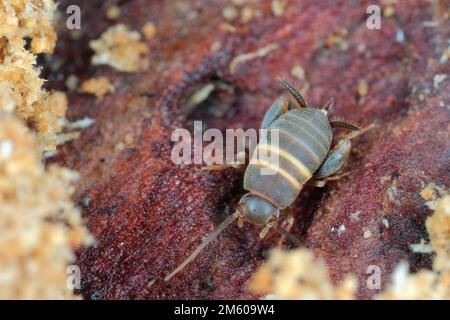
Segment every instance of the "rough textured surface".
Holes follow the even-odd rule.
[[[265,111],[282,91],[275,80],[278,75],[293,81],[313,105],[324,104],[331,95],[337,101],[332,113],[366,125],[376,123],[376,129],[354,140],[354,151],[347,169],[354,172],[323,189],[306,188],[293,207],[297,219],[293,232],[327,262],[333,280],[337,282],[348,273],[356,274],[364,285],[368,265],[375,264],[382,268],[383,286],[388,282],[390,273],[399,260],[407,259],[414,268],[429,267],[430,255],[413,253],[408,245],[427,238],[424,222],[430,213],[419,193],[430,182],[450,188],[449,161],[450,80],[435,75],[448,75],[450,68],[446,55],[450,33],[448,19],[448,1],[399,1],[382,21],[382,30],[367,30],[365,20],[368,1],[290,1],[280,17],[272,12],[270,1],[245,1],[253,13],[250,21],[248,12],[231,20],[225,19],[221,11],[226,1],[81,1],[69,1],[81,5],[83,17],[82,34],[62,30],[56,51],[61,64],[58,72],[52,72],[49,87],[65,90],[64,81],[71,74],[83,79],[107,76],[117,90],[101,99],[76,93],[69,94],[71,120],[91,117],[97,122],[84,131],[79,139],[64,146],[53,160],[80,172],[75,199],[82,206],[89,228],[98,241],[97,246],[78,251],[78,262],[82,269],[82,294],[90,299],[127,298],[253,298],[245,286],[248,279],[265,258],[267,250],[275,245],[278,235],[272,234],[261,242],[257,236],[259,230],[247,224],[242,231],[235,226],[226,231],[183,272],[166,284],[161,279],[187,256],[198,244],[232,209],[243,192],[241,175],[233,172],[211,173],[200,171],[200,166],[175,167],[170,160],[170,134],[175,127],[190,127],[192,119],[205,121],[207,126],[221,129],[257,127]],[[126,74],[104,67],[89,65],[92,54],[87,43],[116,23],[124,23],[132,30],[140,30],[149,20],[156,25],[156,34],[147,40],[149,68],[142,72]],[[192,111],[185,107],[190,96],[209,82],[216,88],[205,102]],[[120,6],[120,16],[114,20],[107,20],[106,13],[111,3]],[[366,298],[378,293],[362,285],[358,297]],[[335,232],[343,224],[346,232]]]
[[[71,199],[73,188],[71,181],[78,176],[75,172],[56,166],[43,167],[42,150],[56,150],[57,143],[68,138],[69,134],[61,134],[67,103],[67,97],[62,92],[47,92],[41,87],[45,81],[40,76],[40,69],[36,67],[37,53],[52,53],[56,39],[56,33],[52,27],[56,4],[51,0],[0,0],[0,299],[47,299],[76,298],[68,284],[77,277],[67,278],[69,273],[77,270],[66,268],[75,259],[73,251],[82,243],[88,244],[91,239],[83,225],[80,213],[75,207]]]
[[[0,116],[4,113],[13,113],[25,122],[29,128],[36,132],[39,146],[42,150],[55,151],[59,139],[58,134],[62,132],[64,117],[67,106],[67,100],[61,92],[48,92],[41,89],[45,81],[40,76],[41,70],[36,67],[36,55],[40,53],[52,53],[56,39],[56,33],[52,26],[56,7],[55,2],[51,0],[17,1],[1,0],[0,5]]]
[[[66,286],[68,278],[67,268],[74,260],[74,250],[82,244],[89,244],[91,239],[84,228],[80,213],[75,207],[70,198],[73,191],[71,183],[77,176],[75,172],[52,165],[44,171],[40,151],[33,134],[15,116],[3,114],[0,118],[0,204],[1,227],[0,238],[0,299],[75,299],[72,290]]]

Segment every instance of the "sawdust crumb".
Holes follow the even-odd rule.
[[[131,144],[132,143],[134,139],[132,134],[130,133],[129,133],[125,135],[124,140],[118,143],[114,146],[114,151],[116,152],[120,152],[124,150],[125,150],[126,146]]]
[[[384,292],[374,298],[379,299],[450,299],[450,195],[446,194],[443,198],[436,200],[435,209],[434,213],[426,220],[426,226],[430,239],[430,244],[436,256],[433,262],[433,270],[421,270],[415,274],[410,274],[408,264],[405,262],[400,263],[394,271],[391,277],[391,283]],[[427,251],[421,253],[429,253],[429,248],[423,248],[422,245],[419,251]],[[425,245],[422,238],[421,244]]]
[[[426,227],[430,237],[430,243],[436,253],[436,257],[433,264],[433,268],[438,271],[450,270],[450,195],[448,194],[442,198],[436,201],[434,214],[427,219],[426,223]]]
[[[426,243],[424,239],[420,239],[420,243],[416,244],[413,244],[409,245],[410,249],[415,253],[432,253],[433,251],[433,249],[431,245],[427,243]]]
[[[395,13],[395,7],[393,5],[389,5],[384,8],[383,13],[384,17],[388,18],[393,16]]]
[[[145,43],[141,42],[141,35],[136,31],[129,30],[128,27],[123,24],[118,24],[111,27],[104,32],[99,39],[90,42],[90,47],[96,52],[92,59],[92,63],[95,65],[108,65],[120,71],[127,72],[133,72],[147,68],[148,64],[145,56],[148,51]]]
[[[134,139],[132,134],[130,133],[129,133],[125,135],[125,143],[128,144],[134,143],[133,142]]]
[[[125,148],[125,144],[121,142],[117,143],[114,147],[114,151],[116,152],[120,152],[124,150]]]
[[[271,2],[271,6],[272,12],[274,15],[274,16],[279,17],[283,15],[285,11],[286,6],[288,1],[286,0],[274,0]]]
[[[33,135],[14,115],[0,117],[0,118],[0,215],[7,227],[1,227],[0,238],[0,299],[49,299],[74,298],[72,291],[66,288],[66,267],[75,259],[72,249],[92,241],[82,223],[81,215],[70,200],[73,189],[70,182],[77,177],[77,173],[52,165],[46,171],[42,163],[41,154]]]
[[[336,287],[331,283],[326,266],[322,260],[314,257],[312,253],[306,249],[297,249],[286,252],[279,249],[275,249],[270,252],[270,256],[268,262],[258,269],[251,281],[250,286],[251,290],[259,294],[270,294],[279,299],[354,299],[354,294],[357,287],[357,280],[353,277],[346,277],[340,285]]]
[[[78,88],[79,80],[77,76],[75,75],[71,75],[69,76],[68,76],[65,82],[66,87],[70,90],[73,91],[74,91]]]
[[[340,28],[335,31],[327,37],[325,41],[328,48],[329,47],[330,48],[334,46],[338,47],[341,51],[343,51],[347,50],[349,46],[348,42],[346,38],[348,34],[348,30],[345,28]]]
[[[37,4],[19,0],[17,1],[3,1],[0,7],[0,56],[2,67],[0,74],[0,111],[13,113],[28,124],[30,128],[36,132],[38,141],[43,143],[40,147],[42,151],[55,150],[56,136],[61,128],[59,119],[65,115],[61,112],[67,104],[61,93],[51,94],[42,89],[44,81],[40,76],[40,69],[36,67],[36,53],[52,53],[55,45],[56,34],[52,26],[55,14],[56,6],[54,2],[50,0],[41,1]],[[31,39],[31,52],[26,49],[26,38]]]
[[[48,107],[51,113],[55,115],[60,117],[64,116],[67,110],[68,104],[68,100],[66,95],[62,92],[58,91],[53,92],[47,96],[48,102]]]
[[[81,217],[71,200],[73,189],[71,181],[79,176],[74,172],[56,166],[44,167],[42,156],[54,152],[64,135],[60,133],[66,120],[64,116],[67,108],[67,98],[63,92],[48,92],[42,89],[44,81],[40,76],[40,69],[36,67],[36,53],[52,53],[56,39],[56,34],[52,27],[56,6],[53,0],[31,1],[14,0],[0,2],[0,55],[2,71],[0,75],[0,222],[0,263],[0,299],[49,299],[76,298],[72,291],[66,288],[67,266],[74,258],[73,250],[82,244],[90,244],[92,240],[83,225]],[[26,38],[31,39],[31,52],[26,49]],[[58,68],[59,62],[52,67]]]
[[[240,6],[244,5],[247,0],[231,0],[232,4],[236,6]]]
[[[219,28],[223,31],[232,33],[236,33],[238,29],[234,26],[228,23],[221,23],[219,26]]]
[[[380,184],[384,184],[386,182],[391,180],[391,176],[382,176],[380,179]]]
[[[225,19],[230,21],[235,19],[238,17],[239,13],[237,9],[233,6],[227,6],[222,10],[222,14]]]
[[[113,93],[115,91],[115,87],[114,86],[107,77],[99,77],[95,78],[92,78],[87,80],[82,83],[80,88],[80,92],[94,95],[98,98],[100,98],[104,96],[109,93]]]
[[[299,64],[291,69],[291,75],[301,80],[304,80],[305,78],[305,71]]]
[[[153,39],[155,36],[157,31],[156,26],[153,22],[146,22],[142,28],[142,32],[145,38],[148,39]]]
[[[358,82],[357,90],[360,97],[363,97],[367,95],[369,88],[367,83],[364,79],[360,79]]]
[[[439,61],[441,64],[445,64],[450,58],[450,44],[449,47],[443,50],[443,52],[439,60]]]
[[[391,283],[385,291],[374,298],[376,299],[381,300],[423,300],[450,299],[450,273],[447,271],[443,273],[439,274],[430,270],[422,270],[414,274],[410,274],[408,265],[406,262],[402,262],[395,269],[391,277]]]
[[[233,59],[230,63],[229,67],[230,71],[231,74],[235,73],[237,66],[241,63],[254,59],[263,57],[267,55],[272,51],[278,48],[278,45],[274,43],[271,43],[253,52],[242,54],[234,58]]]
[[[212,83],[210,83],[203,86],[194,92],[189,98],[186,103],[186,108],[187,110],[191,110],[206,100],[214,90],[216,86]]]
[[[65,124],[65,128],[72,129],[83,129],[87,128],[95,123],[95,120],[91,119],[92,118],[85,117],[85,118],[78,120],[69,123],[69,122]]]
[[[120,17],[121,11],[120,7],[119,7],[116,5],[112,5],[108,7],[106,11],[106,17],[111,20],[114,20]]]
[[[368,230],[364,230],[363,235],[364,238],[367,239],[371,237],[372,236],[372,232],[371,231],[367,229]]]
[[[254,15],[254,13],[251,7],[249,6],[245,6],[241,11],[241,15],[240,13],[241,18],[241,22],[245,24],[249,22],[253,19]]]
[[[312,252],[302,248],[285,252],[279,249],[272,250],[267,262],[257,270],[250,282],[250,289],[257,294],[263,294],[266,298],[287,299],[354,299],[358,283],[354,276],[347,276],[337,287],[332,285],[327,269],[322,260],[313,256]],[[430,237],[430,243],[436,255],[433,265],[433,270],[422,270],[413,274],[409,273],[409,265],[405,262],[400,263],[391,275],[391,282],[385,291],[375,296],[374,299],[450,299],[450,195],[446,194],[442,199],[436,200],[435,213],[426,220],[426,227]],[[350,255],[355,259],[358,255]]]
[[[366,51],[367,47],[368,46],[364,43],[360,43],[357,45],[357,49],[358,53],[362,54],[363,53]]]
[[[428,201],[434,199],[436,196],[435,192],[431,185],[427,185],[420,193],[420,194],[423,199]]]
[[[443,197],[447,194],[447,192],[444,187],[438,185],[432,182],[426,185],[420,192],[420,196],[426,201],[425,203],[430,209],[435,210],[436,208],[436,201],[438,197],[442,198]]]
[[[76,132],[62,133],[57,135],[56,139],[56,143],[59,145],[79,138],[81,133],[82,132],[77,131]]]
[[[438,89],[441,83],[447,78],[447,74],[435,74],[433,78],[433,84],[434,88]]]
[[[219,51],[221,49],[222,45],[220,41],[214,41],[211,46],[211,52],[215,53]]]

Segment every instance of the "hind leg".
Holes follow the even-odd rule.
[[[372,124],[364,128],[353,131],[343,137],[331,152],[329,152],[322,165],[314,175],[310,183],[318,187],[322,187],[329,181],[337,180],[349,174],[350,172],[340,174],[336,174],[340,171],[347,160],[351,150],[351,139],[355,138],[361,134],[366,132],[375,126]]]
[[[335,173],[339,172],[347,160],[351,150],[351,141],[348,139],[344,139],[339,142],[331,152],[329,152],[322,165],[314,175],[310,183],[318,187],[323,187],[327,181],[336,180],[348,174],[348,173],[337,175]]]
[[[247,164],[217,164],[219,165],[212,164],[214,165],[210,165],[202,167],[201,170],[206,171],[222,171],[226,170],[230,168],[234,169],[240,172],[244,172],[246,168]]]
[[[271,106],[266,112],[263,118],[261,125],[261,129],[268,129],[269,127],[278,117],[287,112],[293,108],[292,104],[289,100],[282,96],[278,98],[277,98],[273,104]]]
[[[249,162],[248,148],[246,151],[243,151],[237,154],[238,158],[242,161],[243,158],[244,163],[239,163],[227,164],[229,163],[221,164],[213,164],[205,166],[202,167],[201,170],[206,171],[222,171],[226,170],[230,168],[234,169],[239,172],[245,172],[246,169]]]

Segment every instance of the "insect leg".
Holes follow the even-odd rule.
[[[245,171],[247,164],[220,164],[218,165],[210,165],[202,167],[201,170],[206,171],[223,171],[229,168],[232,168],[242,172]]]
[[[300,246],[301,244],[300,240],[296,239],[298,238],[292,234],[287,230],[279,225],[276,221],[272,220],[272,221],[268,222],[265,226],[261,231],[259,235],[260,238],[262,239],[267,235],[268,231],[272,228],[279,232],[282,236],[283,242],[286,238],[290,241],[297,246]],[[292,227],[293,222],[292,220],[292,224],[289,226],[289,230]]]
[[[275,101],[265,114],[261,124],[261,129],[266,129],[280,116],[284,113],[292,109],[292,105],[289,100],[282,96],[278,98]]]
[[[323,187],[327,181],[337,180],[349,174],[350,172],[343,173],[338,175],[336,173],[341,169],[343,165],[346,161],[350,153],[351,147],[351,142],[350,140],[374,128],[374,123],[364,128],[351,132],[343,137],[331,152],[329,152],[322,165],[314,175],[312,180],[310,180],[310,184],[314,185],[318,187]]]
[[[314,177],[316,180],[329,177],[337,172],[341,169],[348,157],[350,153],[351,147],[351,141],[348,139],[343,139],[339,141],[339,142],[331,152],[329,152],[322,165],[314,175]]]
[[[310,185],[321,188],[325,186],[328,181],[335,181],[340,179],[348,175],[354,171],[349,171],[344,173],[339,174],[335,174],[331,176],[319,179],[312,179],[307,183]]]
[[[295,222],[294,217],[290,208],[285,208],[287,209],[283,209],[282,213],[286,218],[287,225],[285,228],[285,229],[289,233],[294,223]],[[282,234],[278,242],[278,246],[281,246],[284,242],[286,238],[286,234]]]
[[[245,172],[246,169],[249,162],[248,150],[244,151],[243,150],[245,161],[245,163],[229,164],[214,164],[202,167],[201,170],[206,171],[223,171],[229,168],[232,168],[240,172]],[[240,154],[239,152],[238,155]]]
[[[273,227],[273,222],[270,222],[266,224],[259,234],[259,236],[261,239],[265,238],[265,237],[270,229],[271,228]]]

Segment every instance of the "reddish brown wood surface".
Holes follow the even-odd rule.
[[[450,82],[448,78],[435,87],[433,81],[435,74],[449,74],[449,62],[439,62],[450,36],[449,21],[433,27],[423,23],[443,18],[446,0],[434,5],[427,1],[397,1],[394,16],[382,19],[382,29],[367,30],[365,13],[369,1],[290,1],[283,17],[273,17],[269,1],[257,1],[250,7],[263,13],[246,24],[235,23],[235,32],[224,31],[222,9],[225,1],[78,1],[62,1],[82,7],[82,39],[73,41],[66,30],[61,30],[55,59],[63,59],[61,71],[51,73],[49,86],[64,89],[62,78],[74,73],[82,79],[103,75],[111,79],[117,90],[101,99],[77,93],[70,94],[70,119],[90,117],[96,120],[94,125],[84,130],[80,138],[63,146],[55,161],[81,172],[74,199],[82,206],[87,225],[97,240],[97,246],[79,249],[77,261],[82,271],[82,293],[86,299],[173,299],[214,299],[255,297],[246,288],[246,281],[264,260],[268,249],[275,245],[278,235],[272,234],[261,242],[256,227],[246,225],[242,230],[234,226],[227,230],[181,273],[166,284],[161,279],[184,259],[215,226],[229,214],[242,194],[242,175],[231,171],[212,173],[201,171],[199,165],[177,167],[170,160],[171,147],[170,135],[175,128],[188,126],[191,119],[204,120],[210,128],[257,128],[265,111],[282,90],[275,80],[278,75],[294,81],[299,89],[309,83],[308,100],[315,105],[323,104],[332,96],[336,101],[333,113],[364,125],[375,123],[377,128],[354,140],[354,150],[347,168],[352,174],[321,189],[306,188],[293,207],[297,219],[293,232],[318,255],[325,258],[336,282],[347,273],[357,274],[361,282],[360,297],[366,298],[378,292],[365,287],[367,266],[374,264],[381,267],[383,284],[387,283],[392,268],[401,260],[408,260],[414,268],[429,267],[430,255],[412,253],[408,245],[427,238],[424,221],[430,213],[419,194],[424,185],[431,182],[450,188],[450,165],[449,126]],[[157,28],[156,38],[148,40],[150,68],[145,71],[125,75],[108,67],[91,66],[88,41],[96,38],[113,23],[121,22],[138,31],[148,21],[153,21]],[[189,117],[185,112],[186,99],[203,85],[210,82],[227,84],[233,91],[217,90]],[[229,67],[233,57],[265,47],[273,43],[278,47],[264,57],[241,63],[234,74]],[[122,13],[117,22],[104,18],[106,9],[112,2],[120,5]],[[330,36],[342,29],[349,33],[343,37],[348,46],[330,45]],[[305,69],[305,80],[292,78],[291,69],[298,65]],[[119,152],[114,148],[129,133],[134,141]],[[362,79],[368,84],[368,93],[361,101],[357,88]],[[405,33],[404,43],[395,39],[399,29]],[[346,231],[338,235],[335,230],[345,224]],[[211,50],[215,42],[222,44],[218,51]],[[371,238],[363,237],[365,229],[371,231]],[[360,210],[359,221],[350,216]],[[389,229],[384,226],[381,219],[388,219]]]

